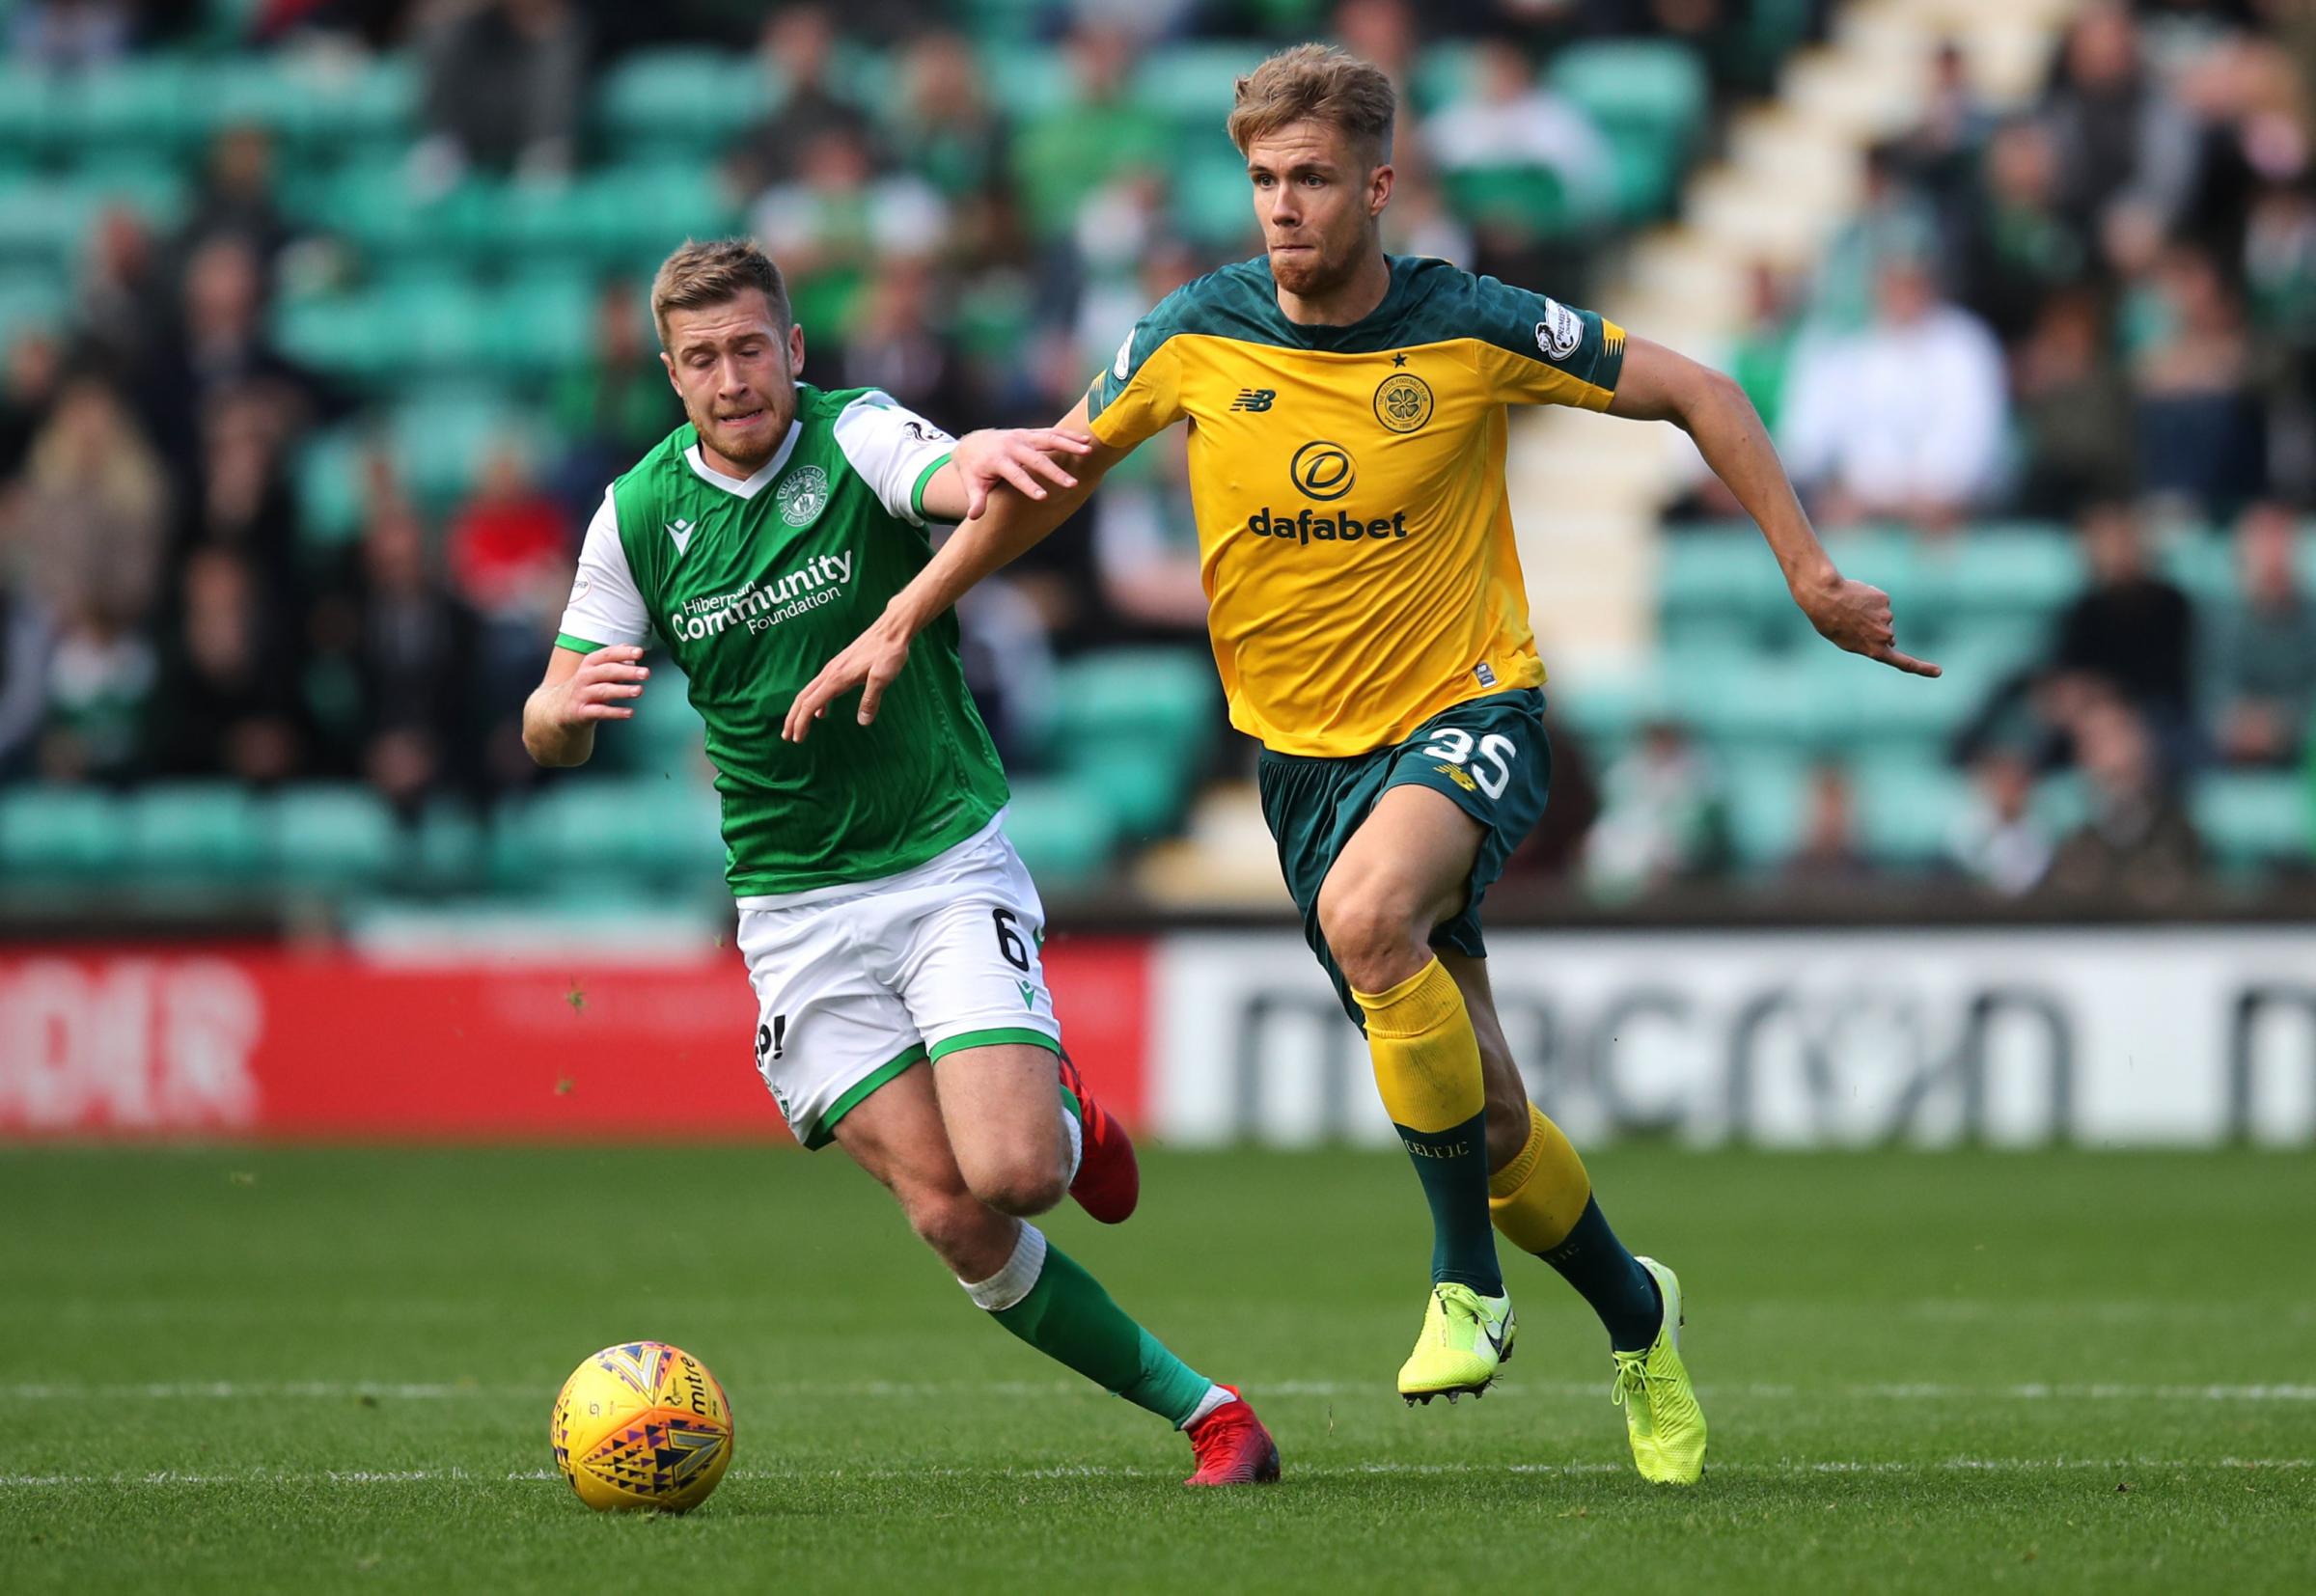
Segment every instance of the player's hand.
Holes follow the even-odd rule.
[[[865,727],[872,722],[885,690],[906,665],[912,633],[888,613],[835,657],[818,674],[794,699],[783,725],[783,740],[801,743],[815,721],[824,717],[832,702],[858,686],[862,692],[856,720]]]
[[[1835,574],[1821,582],[1797,584],[1792,591],[1795,599],[1820,634],[1843,649],[1873,659],[1907,673],[1927,677],[1941,676],[1942,667],[1899,651],[1894,644],[1894,620],[1888,593],[1864,582],[1842,578]]]
[[[572,675],[557,689],[549,713],[558,724],[575,726],[607,720],[633,718],[632,702],[641,696],[650,671],[640,663],[645,650],[636,646],[611,646],[586,654]]]
[[[1092,440],[1053,427],[974,431],[959,439],[951,460],[967,494],[967,520],[981,515],[991,492],[1002,481],[1034,501],[1048,498],[1048,482],[1062,489],[1077,486],[1077,480],[1056,454],[1085,455],[1092,450]]]

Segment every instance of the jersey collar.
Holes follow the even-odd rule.
[[[706,465],[697,440],[683,451],[683,457],[694,473],[703,481],[746,501],[751,500],[781,472],[787,462],[801,433],[801,416],[792,419],[790,427],[780,448],[769,461],[745,480],[734,480]]]

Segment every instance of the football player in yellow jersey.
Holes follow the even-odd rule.
[[[1679,1352],[1681,1288],[1670,1269],[1628,1252],[1604,1219],[1582,1162],[1559,1128],[1529,1102],[1493,1006],[1477,916],[1480,897],[1542,811],[1549,772],[1538,688],[1545,677],[1530,632],[1503,471],[1508,404],[1562,403],[1680,426],[1765,534],[1800,609],[1834,645],[1922,676],[1939,669],[1897,650],[1887,594],[1841,575],[1813,535],[1753,408],[1732,381],[1590,314],[1436,261],[1387,257],[1377,228],[1392,192],[1392,88],[1380,70],[1333,47],[1307,44],[1275,55],[1239,82],[1227,131],[1244,155],[1267,253],[1190,284],[1148,312],[1063,426],[1095,441],[1066,488],[1002,491],[793,702],[783,735],[800,739],[839,696],[860,687],[863,723],[905,662],[911,639],[981,577],[1034,543],[1075,509],[1109,466],[1156,430],[1184,419],[1212,640],[1233,724],[1261,740],[1261,800],[1310,941],[1368,1040],[1381,1098],[1410,1153],[1433,1215],[1435,1241],[1425,1322],[1397,1384],[1410,1402],[1486,1389],[1516,1334],[1490,1227],[1551,1265],[1584,1295],[1607,1327],[1636,1464],[1648,1479],[1692,1484],[1703,1470],[1706,1427]]]

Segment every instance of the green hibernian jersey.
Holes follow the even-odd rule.
[[[1008,798],[1003,769],[964,682],[953,613],[919,636],[909,668],[888,688],[875,723],[864,729],[845,709],[831,713],[801,745],[782,741],[781,728],[791,700],[928,562],[923,489],[954,447],[952,438],[872,389],[832,393],[799,385],[797,417],[775,457],[745,482],[725,477],[703,463],[694,427],[683,426],[612,484],[588,530],[558,646],[578,650],[643,643],[655,632],[685,674],[717,775],[731,887],[744,900],[874,880],[911,868],[984,828]]]

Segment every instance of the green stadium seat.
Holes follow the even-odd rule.
[[[1970,781],[1965,773],[1918,757],[1898,756],[1863,760],[1853,766],[1853,790],[1861,842],[1875,859],[1920,867],[1933,865],[1945,857],[1953,828],[1971,803]]]
[[[1203,149],[1186,158],[1172,173],[1172,217],[1187,241],[1211,249],[1253,250],[1257,247],[1258,228],[1253,206],[1253,195],[1244,163],[1227,144],[1217,141],[1220,149]]]
[[[1065,662],[1057,673],[1053,756],[1066,763],[1072,744],[1115,737],[1129,737],[1180,754],[1202,747],[1219,724],[1220,707],[1211,662],[1199,650],[1156,647],[1109,649]]]
[[[317,785],[290,788],[272,801],[268,824],[272,865],[287,883],[341,889],[382,882],[398,867],[403,851],[400,830],[386,803],[371,789],[356,785]]]
[[[2212,856],[2226,869],[2245,870],[2285,862],[2305,865],[2316,859],[2316,800],[2305,777],[2297,772],[2222,771],[2207,775],[2195,787],[2192,806],[2195,822]]]
[[[70,300],[64,275],[46,270],[17,270],[0,276],[0,353],[4,351],[19,333],[44,327],[60,331]]]
[[[1254,69],[1270,48],[1261,42],[1237,41],[1181,44],[1156,51],[1143,60],[1133,79],[1133,93],[1147,106],[1183,124],[1186,134],[1197,130],[1219,142],[1223,135],[1223,124],[1234,105],[1234,80]]]
[[[1072,94],[1073,76],[1061,51],[1048,46],[1022,44],[992,45],[984,41],[979,54],[988,101],[1004,107],[1016,122],[1036,117],[1062,105]]]
[[[219,882],[249,881],[262,874],[267,843],[259,803],[246,788],[223,781],[158,783],[137,791],[127,799],[128,867],[139,879]]]
[[[1475,221],[1512,226],[1532,236],[1543,237],[1564,233],[1579,220],[1579,211],[1558,173],[1540,166],[1506,165],[1473,167],[1447,173],[1443,185],[1450,206],[1459,215]]]
[[[69,125],[69,144],[80,158],[110,151],[131,151],[141,155],[190,156],[206,129],[202,69],[179,56],[130,57],[82,75],[61,107]]]
[[[126,858],[128,842],[123,802],[110,793],[94,789],[54,787],[35,784],[16,788],[0,797],[0,875],[11,881],[77,878],[116,873]]]
[[[1722,758],[1731,844],[1740,867],[1757,873],[1777,869],[1791,856],[1801,834],[1809,766],[1806,760],[1777,754],[1760,753]]]
[[[623,876],[668,884],[711,883],[720,877],[724,858],[716,795],[700,784],[656,777],[604,778],[558,783],[512,813],[502,812],[496,854],[500,862],[528,863],[534,873],[525,885],[542,889],[554,882]],[[520,838],[509,837],[510,826],[520,830]]]
[[[1699,57],[1687,46],[1670,41],[1622,40],[1573,43],[1556,56],[1547,73],[1548,84],[1588,114],[1608,137],[1615,153],[1615,184],[1622,212],[1632,216],[1659,215],[1674,199],[1680,174],[1696,151],[1710,102],[1709,83]]]
[[[645,49],[631,53],[606,71],[593,99],[599,124],[617,149],[628,152],[643,151],[704,151],[716,150],[769,112],[775,100],[774,87],[756,59],[722,50],[688,46]]]
[[[1105,871],[1118,838],[1118,820],[1100,793],[1070,778],[1015,777],[1006,821],[1006,833],[1041,887],[1048,891],[1070,891],[1089,887]]]
[[[442,891],[463,889],[481,878],[487,865],[487,837],[482,823],[463,805],[439,801],[426,808],[410,836],[409,860],[412,875],[406,885]]]

